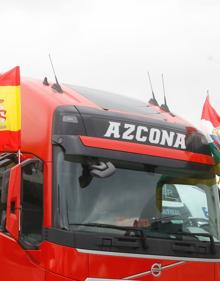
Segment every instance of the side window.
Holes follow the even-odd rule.
[[[4,153],[0,155],[0,231],[5,231],[6,217],[7,198],[8,186],[9,182],[10,170],[13,166],[17,164],[17,161],[16,154],[8,153]]]
[[[8,188],[10,173],[10,169],[3,171],[0,177],[1,178],[0,193],[0,231],[5,231],[6,217],[7,199]]]
[[[27,243],[32,245],[36,245],[40,243],[42,239],[43,210],[43,162],[39,161],[34,161],[22,167],[21,181],[21,229],[20,236],[21,240]]]

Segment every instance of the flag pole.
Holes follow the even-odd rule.
[[[21,152],[19,148],[17,155],[18,155],[18,164],[22,163],[21,162]]]

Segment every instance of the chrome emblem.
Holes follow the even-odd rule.
[[[158,277],[161,275],[162,265],[160,263],[156,263],[152,265],[151,268],[151,273],[154,277]]]

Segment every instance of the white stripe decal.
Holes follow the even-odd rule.
[[[115,252],[99,251],[83,249],[79,249],[77,248],[76,250],[81,253],[98,255],[111,256],[115,256],[133,258],[150,259],[169,260],[181,261],[200,262],[214,262],[219,263],[220,261],[220,259],[198,258],[181,257],[175,256],[167,256],[151,255],[139,254],[123,253]]]
[[[127,277],[120,279],[116,279],[100,278],[89,277],[84,281],[115,281],[124,280],[128,280],[139,277],[142,277],[146,275],[152,274],[152,272],[153,271],[149,270],[148,271],[137,274]],[[174,267],[175,266],[181,265],[182,264],[186,264],[184,263],[186,262],[182,261],[180,262],[179,262],[172,264],[161,267],[161,271],[162,270]]]
[[[137,277],[141,277],[149,274],[152,274],[152,272],[153,271],[149,270],[148,271],[137,274],[124,278],[122,279],[129,280]],[[168,265],[164,266],[161,267],[161,271],[162,270],[174,267],[179,265],[187,263],[185,261],[182,261]]]

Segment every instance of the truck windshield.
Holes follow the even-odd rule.
[[[63,152],[57,155],[56,176],[57,176],[56,183],[59,194],[59,206],[61,217],[59,220],[60,226],[65,229],[73,231],[77,230],[91,232],[117,233],[124,228],[141,228],[145,230],[146,235],[153,237],[166,238],[172,239],[177,237],[173,233],[192,233],[201,234],[200,240],[209,240],[204,234],[208,234],[214,237],[215,241],[219,241],[219,204],[217,196],[218,192],[214,179],[193,179],[184,174],[184,176],[180,174],[176,175],[174,171],[162,172],[162,169],[156,168],[150,170],[146,167],[133,167],[126,164],[118,164],[113,162],[116,167],[115,173],[107,178],[93,178],[85,188],[81,188],[79,179],[83,172],[84,165],[79,161],[75,161],[74,158],[66,160]]]

